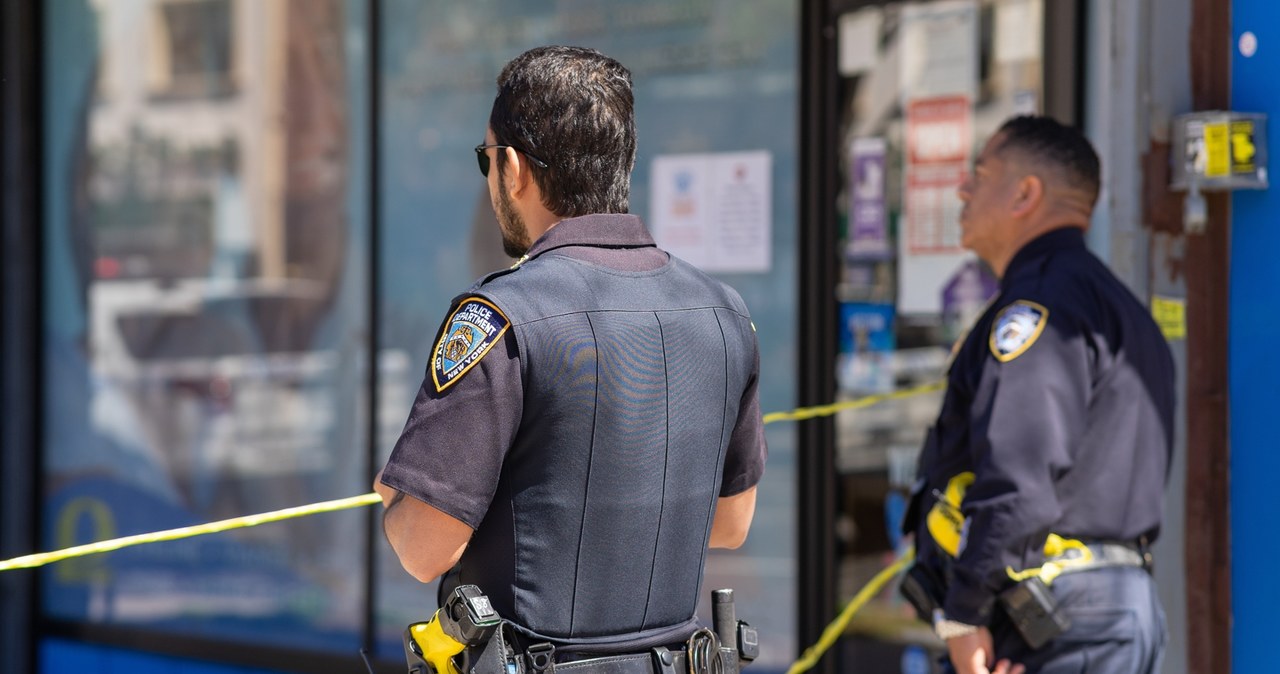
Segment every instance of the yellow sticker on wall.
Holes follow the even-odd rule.
[[[1166,297],[1153,295],[1151,305],[1151,309],[1153,317],[1167,341],[1181,340],[1186,338],[1186,299]]]
[[[1231,155],[1229,141],[1228,125],[1224,123],[1204,124],[1204,148],[1207,156],[1204,173],[1206,177],[1218,177],[1227,176],[1230,172]]]
[[[1254,123],[1250,121],[1240,121],[1231,123],[1230,128],[1231,162],[1231,170],[1233,174],[1254,172],[1257,168],[1254,162],[1257,151],[1254,135]]]

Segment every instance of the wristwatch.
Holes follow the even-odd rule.
[[[978,626],[968,624],[946,619],[945,615],[940,608],[934,611],[933,624],[934,631],[940,639],[944,641],[954,638],[969,635],[978,631]]]

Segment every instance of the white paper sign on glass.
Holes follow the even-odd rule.
[[[766,150],[744,152],[658,155],[651,165],[649,224],[657,245],[709,273],[769,272],[771,264],[772,210],[772,157]]]

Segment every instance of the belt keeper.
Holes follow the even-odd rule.
[[[1154,574],[1154,559],[1151,551],[1148,537],[1144,535],[1139,538],[1138,547],[1138,551],[1142,557],[1144,564],[1143,568],[1150,574]]]
[[[666,647],[659,646],[652,649],[652,654],[655,671],[661,674],[676,674],[674,654]]]
[[[528,663],[530,670],[535,674],[553,674],[555,669],[554,655],[555,651],[555,646],[550,643],[541,643],[530,646],[526,651],[525,657]]]

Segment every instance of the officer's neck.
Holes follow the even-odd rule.
[[[521,218],[527,230],[530,242],[536,242],[550,229],[565,218],[550,211],[543,203],[541,192],[531,180],[530,185],[531,189],[524,190],[513,198],[513,206]]]

